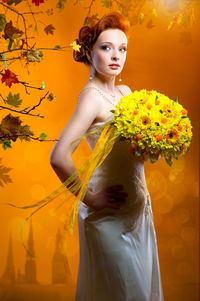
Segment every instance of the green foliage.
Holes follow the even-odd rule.
[[[135,156],[141,156],[141,152],[137,149],[135,151]]]
[[[42,89],[45,89],[45,84],[43,80],[42,85]]]
[[[101,3],[102,3],[102,7],[109,8],[111,8],[112,4],[112,1],[108,0],[102,0]]]
[[[0,32],[4,30],[6,23],[6,16],[4,14],[0,14]]]
[[[171,157],[167,158],[165,156],[165,159],[168,165],[171,166],[172,166],[172,162],[173,164],[172,159]]]
[[[48,135],[47,134],[43,132],[43,133],[40,134],[39,138],[42,140],[46,140],[46,138]]]
[[[12,94],[10,91],[7,97],[7,101],[6,99],[7,104],[17,107],[19,107],[21,105],[22,101],[22,99],[20,99],[20,95],[19,93],[12,95]]]
[[[2,144],[3,149],[6,150],[8,148],[12,148],[11,143],[11,141],[9,140],[4,140]]]
[[[3,64],[7,70],[8,66],[7,68],[6,54],[4,52],[2,55],[3,63]]]
[[[15,4],[15,6],[24,0],[7,0],[7,4],[10,5]]]
[[[66,3],[66,0],[59,0],[57,3],[56,8],[59,8],[61,12],[64,8]]]

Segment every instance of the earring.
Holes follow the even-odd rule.
[[[120,76],[119,81],[121,82],[122,81],[121,74],[120,72]]]
[[[94,78],[91,76],[90,75],[89,80],[92,80]]]

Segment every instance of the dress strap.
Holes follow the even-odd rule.
[[[122,95],[122,96],[126,95],[122,92],[124,92],[122,88],[123,87],[117,86],[118,89]]]

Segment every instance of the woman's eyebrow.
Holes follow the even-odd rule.
[[[103,43],[107,43],[113,45],[113,43],[111,42],[101,42]],[[128,45],[126,43],[122,43],[119,45]]]

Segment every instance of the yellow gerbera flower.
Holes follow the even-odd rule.
[[[179,136],[177,131],[174,129],[172,129],[168,131],[166,136],[166,140],[170,143],[175,144],[177,141]]]
[[[144,115],[140,117],[139,120],[138,120],[142,128],[145,129],[151,126],[152,122],[150,117],[146,115]]]

